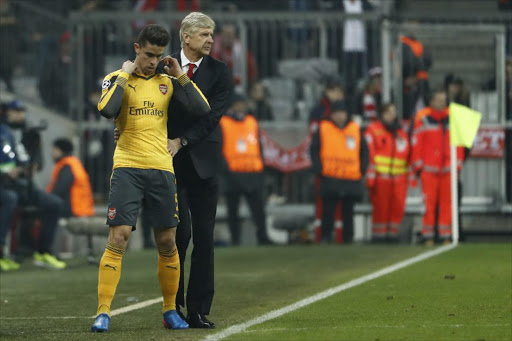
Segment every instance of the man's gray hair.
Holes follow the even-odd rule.
[[[194,33],[199,29],[208,28],[215,29],[215,22],[208,16],[200,12],[191,12],[182,20],[179,34],[180,38],[181,46],[182,48],[184,45],[183,34],[186,33],[190,35]]]

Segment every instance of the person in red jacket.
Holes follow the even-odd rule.
[[[366,181],[373,209],[372,214],[372,241],[376,242],[391,241],[399,241],[399,228],[404,214],[409,170],[410,147],[407,133],[399,127],[395,105],[387,102],[381,109],[376,120],[368,126],[364,134],[367,141],[370,156],[369,165],[366,175]]]
[[[411,141],[412,145],[412,155],[411,159],[414,172],[420,176],[425,206],[426,210],[423,219],[422,235],[426,245],[433,245],[436,225],[439,239],[445,243],[449,243],[452,234],[451,223],[451,197],[450,174],[450,159],[449,116],[446,93],[442,90],[437,90],[432,93],[427,114],[419,121],[415,125]],[[465,150],[461,147],[457,147],[457,171],[461,170]],[[438,211],[436,222],[436,210]]]

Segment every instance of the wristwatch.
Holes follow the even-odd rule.
[[[183,137],[183,138],[180,139],[180,142],[182,147],[186,147],[188,145],[188,141],[187,139]]]

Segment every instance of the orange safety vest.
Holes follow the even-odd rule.
[[[352,121],[349,122],[346,127],[341,129],[335,125],[332,121],[326,120],[322,120],[319,128],[320,140],[320,159],[322,166],[322,176],[348,180],[360,180],[362,176],[360,166],[360,159],[361,137],[359,125]]]
[[[422,58],[424,52],[424,48],[421,42],[406,36],[401,36],[401,42],[409,46],[411,49],[414,55],[418,58]],[[420,79],[424,80],[428,79],[428,72],[425,70],[418,70],[416,75],[418,79]]]
[[[89,177],[80,160],[73,156],[67,156],[60,159],[53,169],[51,182],[47,185],[47,192],[52,192],[61,170],[65,165],[69,165],[74,178],[74,181],[71,187],[70,192],[71,213],[76,217],[85,216],[92,216],[95,214],[93,197]]]
[[[223,135],[223,144],[222,148],[224,156],[231,172],[248,173],[263,171],[263,161],[261,156],[261,152],[258,133],[258,124],[255,118],[251,115],[246,115],[242,121],[236,120],[228,116],[223,116],[220,122]]]

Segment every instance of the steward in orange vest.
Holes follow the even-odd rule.
[[[241,241],[240,224],[238,209],[241,196],[245,196],[253,218],[256,228],[258,244],[263,245],[273,244],[267,237],[266,222],[263,195],[263,170],[264,170],[262,149],[259,137],[259,126],[254,116],[246,113],[247,107],[245,99],[241,96],[234,93],[230,110],[221,118],[220,123],[222,131],[222,149],[224,160],[222,172],[228,212],[228,224],[230,229],[232,245],[239,245]]]
[[[322,229],[322,241],[331,242],[336,206],[338,201],[342,201],[342,214],[343,226],[336,231],[336,242],[344,241],[350,243],[353,238],[353,208],[355,201],[360,200],[363,194],[363,187],[362,180],[367,168],[369,155],[366,142],[362,135],[359,125],[352,121],[344,102],[334,102],[331,107],[331,115],[326,119],[320,122],[318,131],[312,137],[310,151],[313,167],[316,174],[320,175],[320,194],[323,200]]]
[[[51,180],[47,187],[47,192],[55,194],[64,200],[64,206],[62,214],[63,217],[77,217],[92,216],[95,214],[94,207],[94,202],[89,177],[80,160],[72,155],[73,149],[72,143],[63,137],[54,141],[52,152],[52,156],[56,164],[53,170]]]

